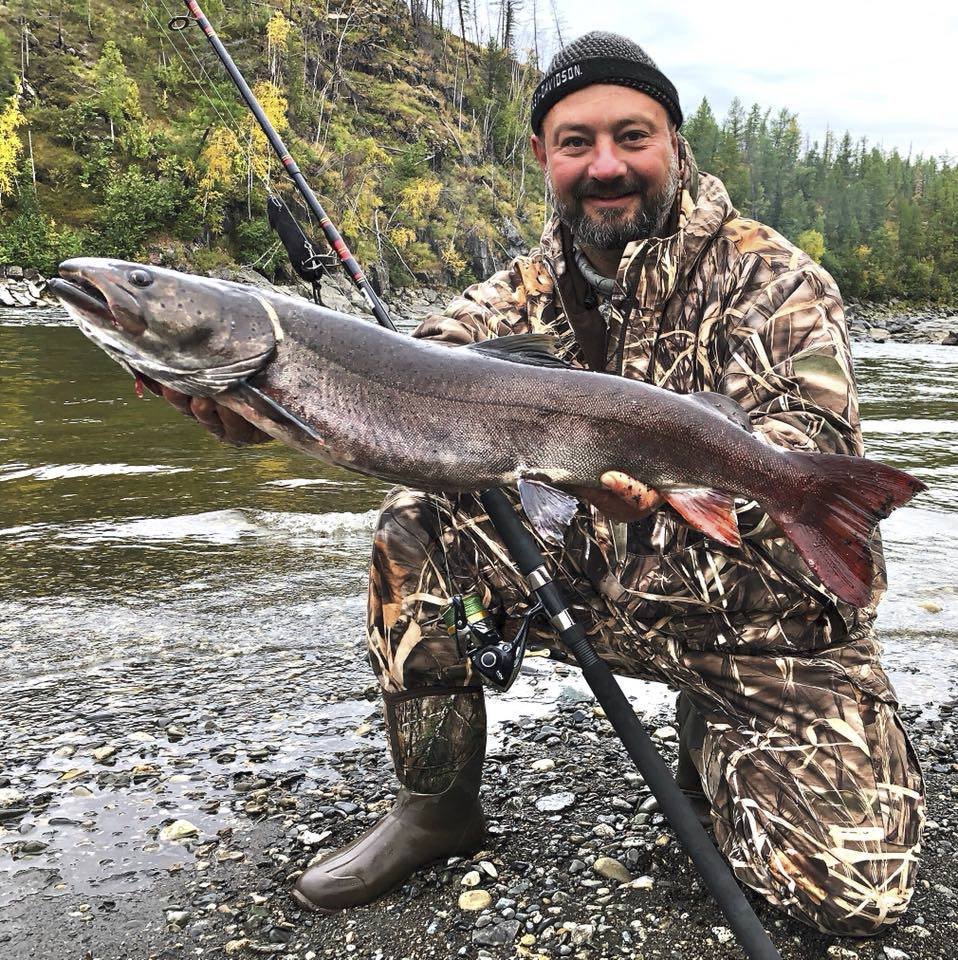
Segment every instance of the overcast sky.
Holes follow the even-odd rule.
[[[827,128],[868,138],[869,144],[958,160],[958,7],[940,0],[892,4],[825,0],[803,0],[799,3],[743,0],[727,4],[704,0],[673,0],[672,4],[642,0],[556,0],[566,42],[594,28],[622,33],[641,44],[678,89],[685,115],[691,115],[706,95],[720,122],[736,94],[748,107],[753,101],[776,111],[784,106],[798,114],[801,130],[820,140]],[[546,31],[548,0],[537,0],[540,34]],[[524,5],[527,17],[533,0],[526,0]]]

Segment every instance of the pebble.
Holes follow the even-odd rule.
[[[720,944],[726,944],[732,941],[733,937],[732,931],[727,926],[715,926],[711,928],[713,934]]]
[[[655,730],[652,735],[653,738],[664,742],[676,740],[678,735],[676,729],[671,726],[663,726]]]
[[[537,809],[543,812],[561,812],[570,809],[575,803],[575,795],[570,792],[561,792],[554,794],[546,795],[538,798],[535,802]]]
[[[917,604],[923,609],[931,613],[939,613],[943,609],[941,605],[933,601],[924,601]]]
[[[473,942],[480,945],[489,946],[504,946],[513,942],[518,934],[521,924],[516,920],[511,920],[487,926],[473,933]]]
[[[480,889],[464,891],[459,897],[458,904],[460,909],[465,911],[478,912],[488,908],[492,904],[492,899],[491,895],[488,891]]]
[[[115,746],[107,745],[93,750],[92,754],[95,760],[102,762],[112,757],[117,753],[117,749]]]
[[[632,889],[642,890],[647,889],[651,889],[654,885],[654,879],[646,874],[628,882],[627,886]]]
[[[909,954],[902,950],[891,946],[883,946],[883,951],[887,960],[909,960]]]
[[[592,869],[598,874],[604,878],[621,882],[628,882],[632,880],[632,875],[624,865],[618,861],[609,857],[604,856],[598,858],[593,865]]]
[[[0,808],[4,808],[16,806],[25,799],[24,794],[18,790],[13,788],[2,788],[0,791]]]
[[[550,758],[544,758],[534,761],[531,766],[531,769],[536,772],[548,772],[556,768],[556,762]]]
[[[469,888],[476,887],[481,883],[481,876],[479,872],[475,870],[471,870],[464,875],[460,881],[461,885]]]
[[[498,870],[489,860],[483,860],[478,863],[479,870],[486,874],[490,877],[494,879],[498,878]]]
[[[159,833],[159,838],[164,841],[175,842],[198,835],[199,831],[197,827],[189,821],[184,819],[178,819],[170,824],[162,828]]]

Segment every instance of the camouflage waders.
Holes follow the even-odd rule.
[[[690,737],[690,758],[710,804],[716,840],[740,880],[795,917],[823,931],[843,935],[870,935],[901,917],[912,895],[924,812],[922,775],[898,716],[894,694],[878,662],[879,647],[869,626],[840,643],[808,654],[752,649],[734,652],[687,648],[649,622],[639,622],[581,573],[578,555],[542,545],[599,653],[617,673],[659,681],[685,693],[700,719],[698,736]],[[451,593],[479,589],[489,609],[507,617],[525,596],[522,583],[474,497],[439,498],[397,488],[387,497],[375,536],[369,591],[369,657],[385,694],[391,746],[401,782],[422,790],[440,790],[475,753],[485,738],[485,716],[476,678],[438,616]],[[533,631],[532,646],[548,647],[555,635]],[[549,655],[570,662],[569,654],[557,647]]]
[[[561,548],[544,549],[598,652],[617,673],[663,682],[686,695],[681,712],[698,717],[685,738],[690,753],[680,773],[687,789],[698,777],[709,803],[717,842],[740,880],[795,917],[826,932],[866,936],[901,917],[913,892],[925,810],[920,767],[896,712],[897,700],[882,668],[872,624],[886,585],[880,537],[872,539],[876,575],[870,604],[857,610],[826,591],[758,503],[736,504],[742,546],[734,550],[703,536],[666,507],[633,524],[611,524],[592,506],[579,510]],[[547,224],[539,246],[427,317],[413,335],[452,346],[515,333],[546,333],[556,338],[559,355],[572,365],[637,379],[680,393],[716,390],[741,404],[758,439],[782,448],[861,456],[863,450],[853,365],[840,293],[829,273],[770,227],[737,214],[721,181],[698,170],[685,140],[678,136],[682,184],[663,236],[630,242],[623,252],[610,299],[601,305],[576,266],[570,233],[555,219]],[[385,694],[399,778],[443,784],[485,737],[476,679],[438,620],[449,595],[479,589],[489,609],[509,616],[526,592],[474,496],[431,500],[399,488],[388,497],[375,538],[369,596],[369,656]],[[533,640],[548,648],[553,636],[540,633]],[[568,661],[564,649],[551,649],[551,656]]]

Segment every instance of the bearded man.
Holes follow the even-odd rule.
[[[733,550],[688,527],[654,492],[627,478],[579,510],[561,548],[541,547],[601,657],[618,673],[666,683],[676,691],[680,747],[677,780],[708,821],[737,878],[786,912],[824,932],[869,935],[902,916],[912,895],[924,814],[923,780],[916,757],[898,717],[896,696],[881,664],[872,622],[886,583],[877,534],[872,545],[879,574],[868,606],[856,610],[825,589],[757,503],[736,505],[743,547]],[[538,247],[452,301],[443,314],[428,317],[414,335],[453,345],[528,331],[553,335],[562,358],[579,367],[642,380],[676,392],[718,391],[741,403],[758,438],[781,448],[862,455],[856,388],[840,294],[831,276],[774,230],[737,214],[721,181],[699,170],[680,131],[682,116],[675,88],[639,46],[617,35],[591,32],[558,52],[533,97],[531,146],[544,173],[555,212]],[[476,496],[432,497],[400,487],[388,494],[375,535],[369,587],[369,657],[382,687],[390,746],[401,789],[394,809],[356,841],[307,868],[293,892],[302,905],[328,911],[367,903],[395,886],[428,861],[479,849],[486,829],[478,796],[486,735],[483,687],[438,614],[453,594],[477,592],[508,631],[525,605],[526,583],[506,556]],[[243,440],[246,429],[205,401],[194,401],[194,414],[215,429]],[[544,630],[529,641],[565,662],[571,656]]]

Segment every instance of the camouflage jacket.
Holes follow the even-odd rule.
[[[698,171],[686,143],[680,138],[683,179],[666,236],[632,243],[624,250],[607,321],[575,264],[568,233],[555,219],[545,227],[540,246],[451,301],[443,314],[427,316],[414,335],[455,344],[522,332],[548,332],[559,340],[561,356],[576,365],[644,380],[677,392],[720,391],[743,405],[759,438],[780,447],[862,455],[856,388],[841,296],[831,275],[774,230],[737,214],[720,180]],[[583,507],[566,539],[567,547],[598,589],[646,627],[696,648],[794,652],[824,647],[843,640],[850,630],[868,625],[886,585],[879,538],[873,542],[877,573],[871,606],[857,611],[825,590],[766,514],[754,503],[737,502],[737,515],[744,542],[740,550],[728,548],[688,527],[671,508],[660,508],[648,519],[627,525],[611,524],[593,508]]]

